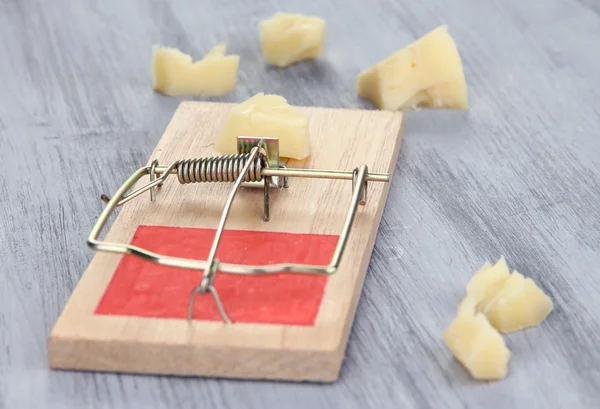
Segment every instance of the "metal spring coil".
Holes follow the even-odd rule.
[[[182,161],[177,165],[177,173],[178,179],[181,184],[214,182],[235,182],[251,154],[234,154],[228,155],[202,158],[190,159]],[[263,157],[257,156],[247,171],[244,182],[256,182],[262,180]]]

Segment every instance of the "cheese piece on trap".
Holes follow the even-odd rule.
[[[267,95],[260,93],[233,108],[225,125],[215,143],[215,149],[219,152],[225,154],[232,154],[237,153],[237,136],[250,136],[273,137],[279,139],[279,157],[298,159],[305,159],[310,153],[309,121],[308,116],[288,104],[285,98],[277,95]]]
[[[276,13],[270,18],[260,22],[260,41],[263,58],[267,64],[282,67],[304,60],[315,59],[323,54],[326,28],[325,21],[320,18],[298,14],[284,13]]]
[[[177,49],[157,46],[153,47],[152,65],[153,83],[154,89],[163,94],[171,96],[222,96],[234,90],[237,80],[237,75],[239,64],[240,55],[225,55],[226,44],[222,43],[216,46],[199,61],[192,62],[192,57]]]
[[[358,95],[371,101],[380,109],[389,110],[408,110],[420,107],[429,108],[468,109],[468,103],[467,86],[460,56],[455,43],[445,25],[437,28],[358,75],[357,79]]]
[[[470,373],[476,380],[497,380],[502,379],[506,376],[508,369],[508,364],[511,354],[499,332],[491,325],[483,314],[476,311],[475,300],[467,296],[462,302],[459,307],[457,316],[446,330],[443,337],[445,343],[455,357]]]

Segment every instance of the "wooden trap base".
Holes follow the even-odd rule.
[[[368,188],[367,205],[359,208],[339,270],[332,276],[282,274],[270,276],[243,276],[218,273],[214,285],[233,324],[223,324],[210,295],[197,295],[193,321],[186,321],[189,294],[202,278],[202,272],[159,266],[137,258],[105,253],[95,254],[54,327],[48,342],[49,363],[52,368],[158,374],[305,381],[335,381],[338,376],[389,187],[389,183],[371,182]],[[351,198],[351,181],[290,178],[290,188],[271,193],[271,221],[262,221],[263,196],[261,189],[242,189],[235,198],[217,256],[222,262],[257,264],[288,262],[328,264],[337,242]],[[206,260],[231,183],[214,183],[181,185],[173,174],[157,192],[156,201],[150,202],[149,194],[140,196],[122,207],[105,240],[130,243],[169,255]],[[301,107],[310,115],[312,155],[304,161],[289,161],[286,166],[318,169],[349,170],[367,163],[370,172],[393,173],[402,139],[402,113],[393,112]],[[215,155],[213,144],[233,105],[220,103],[182,102],[147,164],[156,158],[164,166],[175,160]]]

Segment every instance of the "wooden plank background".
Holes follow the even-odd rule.
[[[600,154],[600,5],[594,0],[501,1],[433,0],[427,2],[347,0],[246,2],[241,0],[222,1],[62,0],[0,0],[0,319],[0,407],[103,407],[320,408],[442,408],[532,408],[597,407],[600,396]],[[149,62],[153,42],[179,47],[197,57],[221,40],[242,57],[237,91],[216,101],[239,102],[260,91],[282,94],[293,104],[351,108],[371,106],[356,96],[355,74],[443,22],[448,24],[463,56],[472,107],[469,112],[423,111],[406,114],[405,136],[339,383],[323,386],[53,372],[47,369],[46,342],[50,329],[92,256],[84,241],[103,205],[98,194],[113,192],[126,176],[147,160],[180,100],[152,93]],[[511,266],[539,282],[555,302],[556,310],[541,327],[506,337],[513,354],[507,379],[500,383],[476,384],[450,356],[440,338],[453,316],[470,274],[486,259],[495,259],[504,253]],[[327,47],[324,59],[282,70],[263,66],[257,38],[257,21],[279,10],[313,13],[327,19]]]

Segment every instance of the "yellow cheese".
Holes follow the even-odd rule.
[[[322,18],[288,13],[276,13],[270,18],[260,22],[260,41],[263,58],[267,64],[282,67],[304,60],[315,59],[323,54],[326,28],[325,22]]]
[[[495,328],[504,333],[508,333],[539,325],[550,314],[553,309],[553,302],[536,284],[531,278],[526,278],[517,271],[513,271],[513,273],[504,281],[502,286],[496,291],[496,294],[480,307],[490,322]]]
[[[466,287],[467,295],[472,296],[478,305],[484,303],[488,302],[491,298],[495,296],[502,286],[504,281],[511,275],[506,261],[504,257],[501,257],[499,261],[493,266],[487,261],[474,275]]]
[[[481,380],[501,379],[506,377],[510,352],[506,346],[500,332],[509,333],[540,324],[553,310],[552,300],[530,279],[515,271],[511,275],[505,258],[501,257],[493,266],[488,261],[477,270],[467,285],[467,296],[460,304],[457,316],[444,333],[444,341],[457,360],[462,363],[474,378]]]
[[[443,337],[445,343],[454,356],[470,373],[476,380],[497,380],[502,379],[507,375],[510,351],[507,347],[504,340],[495,328],[491,326],[484,315],[476,312],[475,300],[467,296],[459,306],[458,314],[446,330]]]
[[[234,90],[237,80],[237,75],[239,64],[239,55],[231,55],[225,56],[226,45],[222,43],[216,46],[201,60],[193,62],[191,57],[177,49],[157,46],[153,47],[152,65],[153,83],[154,89],[163,94],[173,96],[222,96]]]
[[[215,144],[215,149],[224,154],[237,153],[237,136],[251,136],[274,137],[279,139],[279,152],[281,157],[297,159],[305,159],[310,153],[309,121],[306,115],[288,104],[285,98],[277,95],[267,95],[260,93],[233,108],[225,125]]]
[[[358,95],[371,101],[380,109],[389,110],[406,110],[424,108],[469,109],[467,87],[461,59],[454,41],[445,25],[437,28],[358,75],[357,79]]]
[[[526,278],[515,270],[511,275],[505,258],[501,257],[493,267],[488,261],[475,273],[466,287],[467,295],[475,301],[477,311],[484,313],[492,325],[501,332],[505,333],[512,332],[538,325],[548,316],[553,309],[553,302],[530,278]]]

